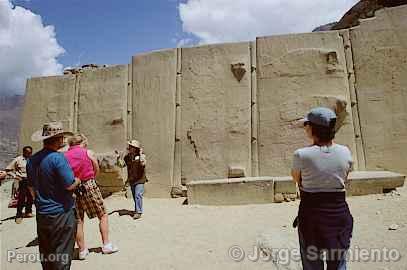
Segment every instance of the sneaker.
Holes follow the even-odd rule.
[[[27,213],[23,216],[26,218],[33,218],[34,216],[34,214],[32,213]]]
[[[111,243],[109,243],[105,245],[102,248],[102,253],[105,254],[111,254],[119,251],[118,247],[117,247]]]
[[[89,254],[89,251],[86,247],[85,250],[79,252],[79,260],[85,260],[86,258]]]
[[[133,217],[133,219],[136,219],[134,220],[139,219],[141,218],[141,214],[140,213],[136,213]]]
[[[23,220],[23,218],[21,217],[19,217],[15,219],[15,223],[17,224],[21,224]]]

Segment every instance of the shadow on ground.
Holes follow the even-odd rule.
[[[125,209],[121,209],[119,210],[115,210],[107,214],[109,215],[113,215],[111,214],[117,213],[120,215],[118,216],[123,216],[125,215],[133,217],[135,215],[135,211],[133,211]]]

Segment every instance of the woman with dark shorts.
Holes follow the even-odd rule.
[[[319,107],[311,110],[304,119],[304,127],[308,138],[312,140],[312,145],[296,150],[294,154],[292,173],[293,179],[299,186],[301,198],[298,214],[298,229],[301,257],[304,270],[324,270],[324,260],[328,270],[346,270],[346,255],[350,245],[353,227],[353,219],[345,198],[345,185],[347,181],[348,174],[352,169],[353,162],[350,150],[345,146],[333,143],[335,134],[336,114],[328,108]]]

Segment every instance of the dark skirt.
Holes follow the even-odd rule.
[[[350,213],[348,205],[345,199],[345,192],[329,192],[311,193],[301,191],[301,199],[298,216],[298,228],[304,237],[305,246],[314,246],[320,249],[348,249],[350,246],[350,241],[352,236],[353,224],[353,218]]]

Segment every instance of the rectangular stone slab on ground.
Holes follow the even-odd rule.
[[[288,176],[284,177],[260,177],[238,178],[212,180],[194,181],[187,183],[188,193],[188,204],[217,205],[234,205],[247,204],[270,203],[275,201],[275,194],[295,194],[297,190],[296,186],[291,177]],[[350,184],[347,189],[347,196],[355,196],[373,194],[380,194],[387,190],[395,189],[404,185],[405,175],[386,171],[356,171],[349,174]]]
[[[232,205],[249,204],[272,203],[274,196],[274,185],[271,177],[249,177],[247,178],[237,178],[213,180],[194,181],[189,183],[187,189],[188,203],[191,204],[218,205]]]

